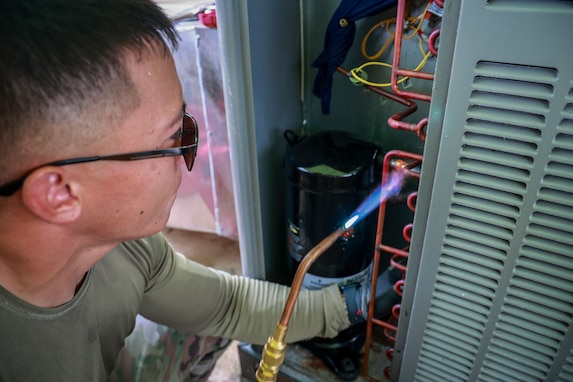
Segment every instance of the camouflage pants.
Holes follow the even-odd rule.
[[[150,321],[138,315],[134,330],[127,339],[124,347],[121,352],[113,372],[109,379],[110,382],[147,382],[151,381],[178,382],[207,381],[218,359],[230,343],[227,339],[215,337],[204,337],[189,335]]]

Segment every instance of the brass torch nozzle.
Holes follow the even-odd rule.
[[[283,364],[286,353],[286,333],[288,328],[288,324],[291,316],[306,273],[317,258],[325,252],[338,238],[344,232],[344,228],[339,228],[330,234],[309,251],[302,260],[298,267],[292,282],[289,294],[281,317],[273,335],[267,341],[263,349],[261,360],[258,368],[256,372],[256,378],[257,382],[276,382],[281,365]]]
[[[287,330],[287,327],[278,324],[276,328],[273,336],[269,337],[263,349],[262,356],[259,366],[256,372],[256,381],[272,382],[276,381],[280,367],[284,361],[286,353],[286,343],[285,339]]]

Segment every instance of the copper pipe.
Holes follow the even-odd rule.
[[[413,227],[413,223],[408,223],[410,224],[405,225],[402,231],[403,237],[407,243],[411,243],[411,238]]]
[[[402,250],[392,247],[384,245],[380,245],[379,247],[381,251],[386,252],[399,257],[408,257],[409,252],[406,250],[402,249]]]
[[[368,373],[369,365],[369,359],[372,335],[374,321],[374,311],[375,307],[374,304],[369,304],[368,311],[366,326],[366,330],[363,361],[362,362],[361,375],[369,380],[371,380]],[[379,271],[380,254],[378,250],[375,250],[373,260],[372,275],[377,275]],[[376,285],[375,276],[372,277],[373,281],[372,284],[370,297],[370,301],[375,301]],[[379,219],[378,228],[380,228],[380,216],[384,216],[379,214]],[[383,203],[383,204],[385,208],[385,203]],[[382,208],[382,204],[381,206],[378,208]]]
[[[417,192],[413,192],[407,196],[407,207],[413,212],[415,211],[415,207],[418,193]]]
[[[421,165],[422,161],[422,155],[399,150],[391,150],[384,156],[382,172],[382,184],[385,184],[391,175],[391,171],[402,171],[409,176],[420,177],[419,173],[412,171],[412,168]],[[371,292],[366,327],[366,336],[364,348],[364,354],[361,371],[361,376],[369,381],[377,381],[369,376],[369,358],[372,339],[373,326],[375,325],[383,327],[385,331],[391,330],[396,331],[396,326],[374,318],[375,304],[375,296],[377,284],[377,278],[372,276]],[[382,235],[384,227],[386,206],[386,201],[383,201],[380,205],[378,213],[378,221],[376,235],[376,243],[373,258],[373,263],[372,274],[377,275],[379,270],[380,254],[381,250],[389,250],[392,252],[400,251],[382,244]]]
[[[370,85],[364,84],[364,87],[371,91],[394,101],[410,107],[414,107],[414,112],[417,108],[417,105],[413,102],[409,100],[403,98],[391,92],[389,92],[379,87],[372,86]],[[349,78],[352,76],[350,71],[340,66],[336,68],[336,71]]]
[[[416,103],[410,100],[397,95],[395,93],[389,92],[381,88],[364,84],[363,86],[367,89],[381,96],[406,106],[408,108],[394,114],[388,118],[388,124],[391,128],[415,132],[423,142],[425,139],[425,133],[424,129],[428,122],[428,118],[424,118],[415,124],[402,121],[402,119],[414,113],[418,107]],[[347,77],[351,77],[350,71],[342,67],[337,67],[336,71]]]
[[[436,41],[440,34],[440,29],[435,29],[430,35],[428,39],[428,48],[432,54],[432,55],[437,56],[438,52],[438,51],[435,45]]]
[[[410,177],[419,178],[420,176],[420,172],[415,170],[415,168],[421,166],[421,161],[413,161],[409,162],[401,159],[391,159],[390,163],[390,167],[394,170],[400,170],[406,175]]]
[[[405,284],[405,280],[403,279],[399,280],[394,284],[394,290],[400,298],[401,296],[402,298],[404,285]]]
[[[433,80],[434,76],[434,73],[421,72],[413,70],[407,69],[403,69],[397,68],[395,72],[397,76],[404,76],[422,79],[427,80]],[[425,101],[429,101],[429,95],[425,95],[417,93],[413,93],[401,91],[402,94],[403,92],[405,97],[407,93],[408,94],[412,94],[420,96],[420,98],[414,97],[409,98],[424,100]]]
[[[375,303],[377,282],[377,278],[373,276],[370,293],[370,303],[368,309],[368,317],[366,325],[366,330],[365,349],[361,372],[362,377],[368,377],[368,367],[371,342],[374,320]],[[386,200],[380,206],[378,212],[378,219],[376,235],[376,244],[373,256],[373,262],[372,275],[377,275],[379,271],[380,253],[378,246],[381,244],[386,208]],[[400,151],[395,150],[389,152],[384,156],[382,172],[382,185],[390,178],[390,170],[399,167],[403,168],[406,162],[393,160],[394,156],[400,156]]]
[[[384,328],[389,329],[395,331],[397,330],[397,327],[385,321],[374,318],[372,318],[372,320],[375,324]]]
[[[393,128],[398,129],[412,131],[416,133],[418,137],[421,141],[425,141],[426,134],[425,133],[425,127],[428,122],[428,117],[424,118],[416,124],[412,124],[401,121],[402,116],[400,116],[404,113],[397,113],[393,115],[388,119],[388,125]]]
[[[330,234],[309,251],[307,255],[302,260],[297,269],[290,288],[290,292],[281,317],[278,323],[287,327],[304,279],[305,275],[318,257],[322,255],[339,237],[344,232],[344,228],[339,228]]]
[[[392,90],[398,95],[407,98],[415,99],[429,102],[431,99],[431,95],[429,95],[401,90],[398,86],[398,76],[406,76],[428,80],[434,80],[434,75],[430,73],[420,72],[409,70],[399,69],[400,62],[405,16],[405,10],[406,0],[398,0],[396,19],[395,41],[392,67],[391,84]]]
[[[308,271],[313,263],[335,242],[345,230],[341,227],[330,234],[309,251],[300,263],[294,276],[283,312],[274,333],[267,341],[263,349],[261,360],[258,368],[256,372],[256,380],[259,382],[273,382],[277,380],[278,375],[281,365],[283,364],[286,352],[286,335],[290,318],[294,309],[305,275]]]

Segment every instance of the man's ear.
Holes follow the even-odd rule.
[[[64,168],[50,166],[38,169],[28,176],[23,185],[22,194],[23,202],[32,213],[45,220],[54,223],[67,223],[75,221],[79,218],[81,211],[81,205],[80,200],[74,191],[73,183],[66,180]]]

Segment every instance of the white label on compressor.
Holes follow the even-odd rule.
[[[350,276],[338,278],[323,277],[307,273],[304,278],[302,285],[303,288],[308,289],[321,289],[332,284],[344,285],[355,282],[360,283],[367,282],[371,269],[371,265],[360,272]]]

